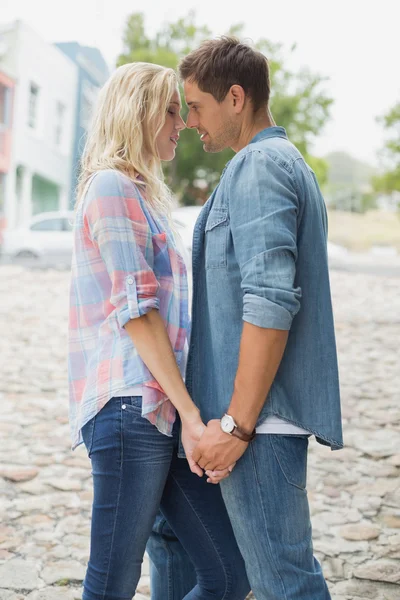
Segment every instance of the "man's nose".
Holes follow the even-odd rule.
[[[197,128],[197,120],[192,113],[189,112],[186,122],[186,127],[191,128]]]

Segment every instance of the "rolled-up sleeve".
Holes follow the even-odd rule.
[[[159,284],[153,270],[154,256],[151,230],[141,205],[140,194],[134,183],[118,173],[105,171],[94,178],[85,200],[85,219],[89,237],[98,250],[105,267],[104,272],[98,264],[98,285],[108,287],[109,293],[109,301],[116,310],[118,322],[121,329],[130,320],[142,316],[154,308],[159,310],[159,300],[157,296]]]
[[[235,255],[241,271],[243,296],[243,320],[260,327],[284,330],[289,330],[293,319],[300,308],[301,289],[296,286],[297,232],[298,198],[290,174],[284,166],[264,152],[253,150],[240,157],[232,167],[229,183],[229,217]]]

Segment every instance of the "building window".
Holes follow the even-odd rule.
[[[40,176],[35,173],[32,178],[32,191],[31,195],[32,201],[32,214],[35,215],[44,212],[59,210],[59,200],[60,192],[59,188],[55,183]]]
[[[82,87],[81,103],[80,118],[80,124],[83,129],[87,130],[90,124],[91,119],[92,115],[93,106],[95,102],[98,92],[98,87],[95,86],[88,81],[84,81]]]
[[[5,211],[5,192],[6,180],[6,176],[5,174],[0,172],[0,221]],[[0,230],[1,228],[1,222],[0,224]]]
[[[8,126],[9,114],[9,95],[10,91],[9,88],[0,83],[0,125]]]
[[[0,154],[3,154],[5,151],[5,145],[6,141],[5,137],[7,130],[9,126],[10,112],[10,89],[2,84],[0,82]]]
[[[65,116],[66,108],[61,102],[57,102],[56,105],[55,129],[54,133],[55,137],[55,145],[58,147],[62,146]]]
[[[32,83],[30,85],[29,95],[28,118],[28,125],[33,129],[37,128],[38,104],[39,92],[39,88],[36,84]]]

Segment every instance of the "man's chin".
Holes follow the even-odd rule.
[[[220,149],[215,146],[211,144],[204,143],[203,146],[203,150],[208,153],[216,153],[220,152]]]

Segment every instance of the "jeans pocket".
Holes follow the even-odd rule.
[[[83,426],[81,431],[84,444],[86,448],[89,458],[91,455],[94,435],[95,421],[96,417],[93,417]]]
[[[271,443],[274,454],[283,475],[288,483],[304,491],[306,490],[307,480],[307,465],[308,435],[299,435],[297,436],[272,434],[271,437]]]
[[[124,409],[133,409],[134,411],[138,411],[141,415],[142,407],[142,396],[128,396],[124,397],[121,397],[121,404]]]

